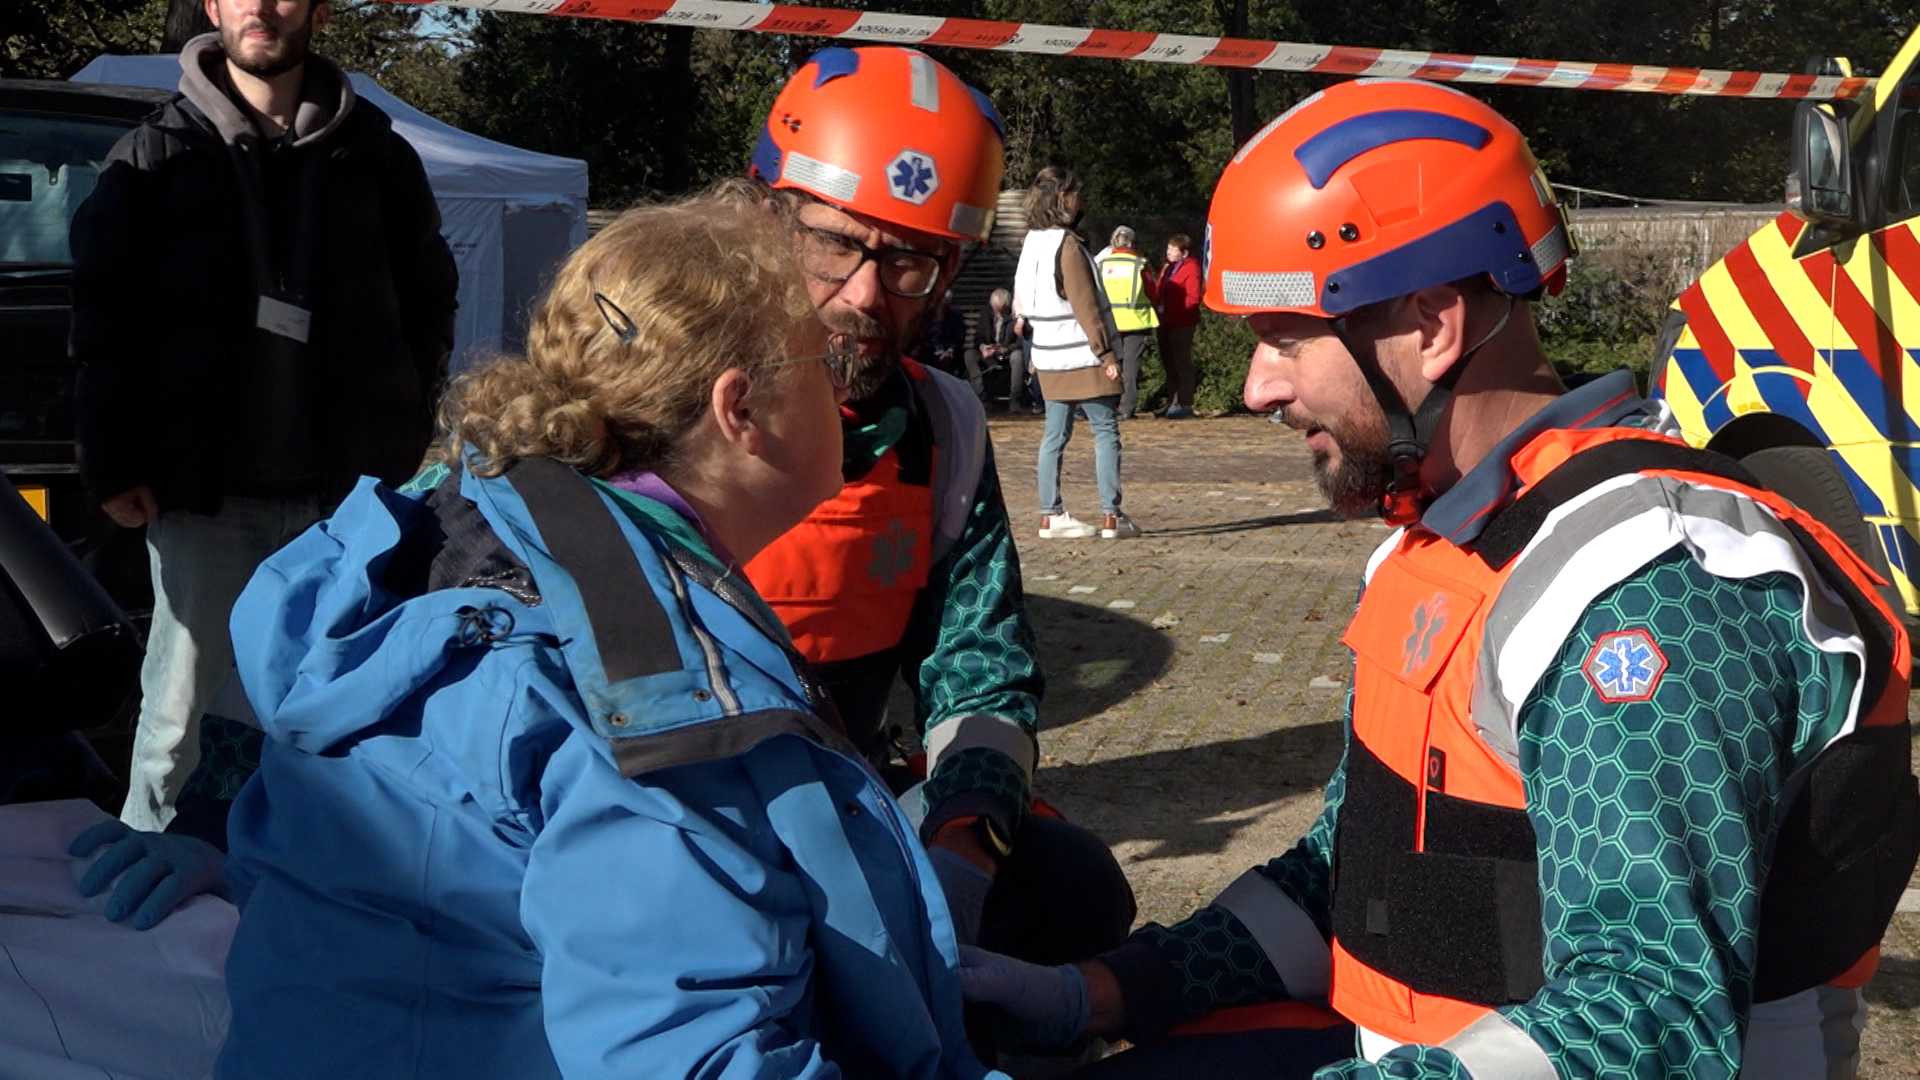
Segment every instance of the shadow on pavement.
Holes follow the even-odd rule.
[[[1044,771],[1043,790],[1073,808],[1075,820],[1111,844],[1133,841],[1154,841],[1157,846],[1137,858],[1163,858],[1221,852],[1253,816],[1250,812],[1293,796],[1315,796],[1340,760],[1343,724],[1330,721],[1280,729],[1239,740],[1146,753],[1086,764],[1049,764]]]
[[[1040,731],[1062,727],[1106,711],[1150,686],[1170,665],[1174,651],[1173,641],[1135,614],[1082,603],[1028,593],[1026,599],[1030,620],[1039,638],[1042,668],[1047,678],[1047,691],[1040,708]]]
[[[1905,1010],[1920,1008],[1920,960],[1882,955],[1876,976],[1864,988],[1865,997],[1874,1004]]]
[[[1323,509],[1235,521],[1171,528],[1155,528],[1145,535],[1148,539],[1168,537],[1197,537],[1253,531],[1273,527],[1333,523],[1344,519],[1330,509]]]

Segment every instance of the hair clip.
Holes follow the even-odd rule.
[[[594,291],[593,298],[596,306],[611,329],[622,344],[630,345],[638,338],[638,330],[634,323],[620,307],[601,293]]]

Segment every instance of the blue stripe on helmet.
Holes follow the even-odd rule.
[[[820,50],[811,56],[807,62],[816,66],[813,88],[817,89],[833,79],[856,73],[860,65],[860,56],[851,49],[837,46]]]
[[[1336,316],[1378,301],[1391,299],[1479,274],[1489,275],[1497,287],[1511,295],[1526,297],[1542,286],[1543,280],[1514,214],[1504,202],[1494,202],[1469,216],[1414,241],[1328,275],[1322,287],[1321,307]]]
[[[1383,110],[1350,118],[1320,132],[1303,142],[1293,153],[1315,189],[1322,189],[1339,168],[1363,154],[1386,145],[1417,139],[1433,139],[1454,142],[1477,149],[1483,148],[1491,139],[1491,133],[1479,125],[1457,117],[1423,110]]]
[[[768,125],[761,130],[751,164],[751,172],[762,180],[770,184],[778,181],[782,176],[783,156],[781,149],[774,140],[771,129],[773,120],[769,117]]]
[[[983,92],[969,85],[967,88],[972,99],[1000,136],[1004,142],[1006,133],[1003,120],[989,97]]]

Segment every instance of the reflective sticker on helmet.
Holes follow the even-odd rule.
[[[956,233],[983,239],[990,233],[994,211],[964,203],[956,203],[952,210],[949,223],[950,230]]]
[[[1542,170],[1536,168],[1531,177],[1532,184],[1540,205],[1544,207],[1551,205],[1553,201],[1552,192]]]
[[[785,158],[782,180],[828,198],[844,202],[852,202],[856,197],[861,178],[855,173],[836,165],[813,158],[797,151],[788,151]]]
[[[894,198],[921,206],[939,188],[939,180],[935,163],[931,155],[913,149],[904,149],[887,165],[887,181]]]
[[[1541,275],[1547,274],[1568,256],[1569,250],[1566,236],[1562,228],[1557,225],[1545,235],[1531,245],[1530,250],[1535,269]]]
[[[1312,306],[1316,299],[1313,274],[1309,272],[1246,272],[1229,270],[1222,273],[1223,296],[1226,303],[1235,307],[1258,308],[1283,308]]]
[[[940,106],[939,83],[935,62],[924,54],[910,51],[908,55],[910,74],[910,96],[912,105],[923,110],[938,113]]]

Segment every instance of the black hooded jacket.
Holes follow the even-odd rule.
[[[380,110],[356,97],[337,65],[310,54],[297,119],[284,137],[264,139],[231,95],[217,35],[204,35],[185,48],[181,93],[117,144],[73,225],[74,287],[71,353],[78,365],[77,422],[81,469],[90,488],[102,499],[147,484],[163,509],[213,513],[225,497],[342,496],[361,474],[401,483],[417,468],[426,449],[453,336],[457,275],[422,163]],[[311,313],[303,332],[274,333],[260,325],[299,326],[301,309]]]

